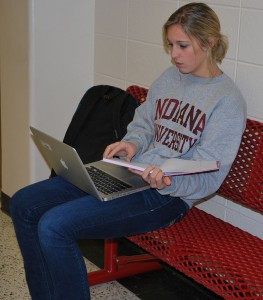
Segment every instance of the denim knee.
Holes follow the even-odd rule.
[[[22,223],[31,224],[36,224],[41,216],[42,212],[40,210],[41,204],[39,203],[37,198],[40,197],[35,193],[36,192],[31,190],[31,186],[27,186],[19,190],[12,196],[10,206],[10,213],[12,218],[15,225],[18,223],[24,224]]]
[[[20,219],[25,217],[25,211],[27,210],[27,206],[25,201],[24,200],[24,189],[22,189],[18,191],[11,197],[10,206],[10,213],[13,220],[15,220]]]
[[[65,221],[65,217],[61,215],[56,215],[52,210],[47,212],[41,217],[41,218],[38,223],[38,235],[40,243],[48,247],[58,245],[56,246],[64,245],[68,243],[71,243],[72,238],[74,239],[72,235],[71,229],[66,220]]]

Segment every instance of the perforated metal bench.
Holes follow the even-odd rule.
[[[166,228],[143,234],[126,238],[148,252],[145,254],[130,256],[118,256],[118,240],[105,240],[104,269],[89,274],[88,278],[90,285],[101,283],[153,270],[162,268],[164,263],[180,271],[225,299],[263,299],[263,240],[246,232],[194,207],[182,221]],[[262,214],[263,210],[263,123],[248,119],[246,129],[243,135],[241,145],[237,156],[227,177],[218,192],[219,195]],[[145,101],[148,89],[136,86],[130,86],[127,90],[137,98],[141,103]]]

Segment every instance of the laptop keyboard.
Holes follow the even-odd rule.
[[[131,187],[130,185],[112,176],[97,168],[93,166],[91,166],[86,168],[95,185],[99,191],[105,194],[109,194],[117,192]]]

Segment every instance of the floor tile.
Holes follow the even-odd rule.
[[[0,244],[0,300],[30,300],[29,294],[25,279],[22,257],[16,240],[15,234],[11,220],[12,219],[0,210],[0,233],[1,237]],[[138,300],[138,297],[120,284],[119,282],[114,281],[109,283],[93,286],[91,288],[91,299],[94,300]],[[92,271],[99,268],[85,258],[85,262],[88,270]]]

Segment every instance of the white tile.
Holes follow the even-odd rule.
[[[236,67],[236,62],[232,60],[226,59],[224,59],[220,67],[225,74],[227,74],[234,82],[236,79],[236,71],[235,73]]]
[[[222,219],[220,220],[224,220],[225,218],[225,206],[218,202],[223,201],[224,204],[224,200],[221,200],[215,201],[215,199],[211,199],[206,201],[205,201],[202,203],[197,205],[198,208],[206,212],[211,214],[216,217]]]
[[[255,118],[262,118],[263,108],[262,96],[263,94],[263,86],[261,80],[263,77],[263,67],[259,66],[241,63],[238,63],[237,68],[237,78],[236,82],[240,89],[246,101],[247,105],[248,112],[248,116]]]
[[[257,213],[238,204],[218,196],[216,196],[211,199],[203,202],[197,205],[198,208],[219,218],[241,229],[261,238],[263,238],[263,218],[262,214]]]
[[[120,79],[124,79],[126,75],[126,40],[105,35],[99,34],[95,34],[95,62],[94,66],[95,72],[114,77]]]
[[[243,230],[262,239],[263,239],[263,223],[252,219],[246,215],[241,214],[238,212],[234,210],[227,210],[226,215],[226,221],[235,226],[242,229]]]
[[[229,210],[233,210],[242,215],[243,215],[247,216],[247,217],[256,221],[260,223],[262,223],[262,227],[263,225],[263,215],[251,209],[247,208],[246,207],[232,201],[228,200],[227,203],[227,209]],[[241,220],[242,218],[242,216],[241,215]],[[262,228],[263,231],[263,227]]]
[[[124,80],[120,80],[113,77],[104,75],[99,73],[95,73],[94,76],[94,85],[99,85],[101,84],[106,85],[110,85],[118,87],[124,89],[126,85]]]
[[[263,1],[261,0],[242,0],[241,3],[242,3],[242,7],[247,8],[259,9],[263,9]]]
[[[134,0],[130,1],[129,14],[128,39],[136,40],[153,43],[161,45],[163,44],[162,39],[162,29],[163,25],[169,17],[178,7],[177,2],[170,2],[158,0]]]
[[[169,66],[171,65],[170,60],[170,56],[166,54],[161,46],[157,46],[131,41],[128,44],[127,72],[127,80],[133,82],[148,86]]]
[[[238,59],[244,62],[253,63],[259,65],[263,65],[263,39],[261,38],[262,34],[263,22],[263,10],[251,10],[243,9],[241,17],[240,38],[239,47]]]
[[[220,205],[225,207],[227,202],[227,200],[225,198],[218,195],[216,195],[210,199],[214,200],[213,201]]]
[[[95,33],[100,33],[107,34],[119,37],[125,37],[127,33],[128,0],[95,0]]]
[[[218,16],[221,24],[221,32],[228,37],[229,43],[229,47],[228,51],[225,58],[236,59],[237,48],[238,40],[238,34],[239,24],[240,10],[237,8],[217,6],[211,6],[214,10]]]

